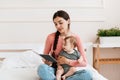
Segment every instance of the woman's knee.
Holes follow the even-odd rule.
[[[81,70],[83,71],[78,71],[74,74],[66,79],[67,80],[92,80],[92,73],[88,70]]]
[[[89,80],[93,80],[93,75],[91,71],[90,70],[86,70],[86,78]]]
[[[81,78],[85,80],[92,80],[92,74],[90,70],[83,70],[83,72],[81,72]]]
[[[55,80],[54,69],[51,67],[45,64],[41,64],[38,68],[38,76],[43,80]]]

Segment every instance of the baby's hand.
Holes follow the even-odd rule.
[[[58,64],[68,64],[69,63],[69,59],[66,58],[62,56],[59,56],[57,60]]]
[[[57,61],[58,64],[61,64],[61,60],[63,56],[58,56]]]

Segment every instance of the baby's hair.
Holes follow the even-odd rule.
[[[65,43],[69,38],[71,44],[73,44],[75,48],[77,44],[76,38],[73,36],[68,36],[64,38]]]

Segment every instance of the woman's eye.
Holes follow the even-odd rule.
[[[58,24],[64,24],[62,22]]]
[[[53,24],[56,26],[57,26],[57,24]]]

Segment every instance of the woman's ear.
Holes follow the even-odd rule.
[[[68,24],[70,24],[70,19],[68,19]]]

